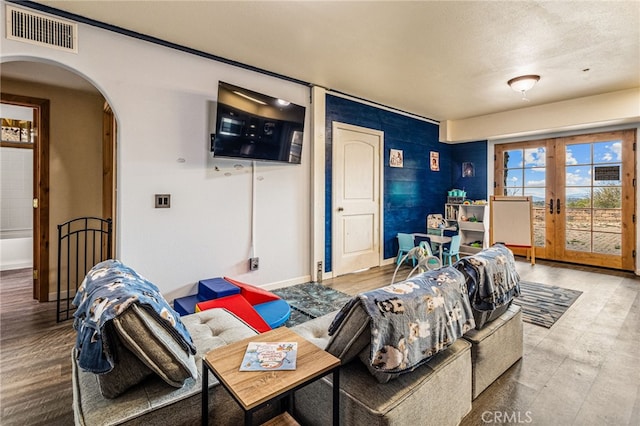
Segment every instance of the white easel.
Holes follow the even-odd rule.
[[[532,196],[490,196],[490,246],[497,242],[514,247],[523,247],[527,249],[527,258],[531,260],[531,264],[535,265],[535,250],[533,234],[533,221]]]

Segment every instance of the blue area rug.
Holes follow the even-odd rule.
[[[284,325],[290,327],[310,320],[334,311],[340,309],[345,303],[351,299],[351,296],[331,288],[315,282],[306,283],[274,290],[272,292],[288,302],[291,307],[291,315],[289,319]]]
[[[520,281],[520,285],[521,295],[513,299],[513,303],[520,305],[522,310],[523,321],[548,328],[552,326],[577,299],[582,293],[581,291],[573,290],[545,284],[524,281]]]

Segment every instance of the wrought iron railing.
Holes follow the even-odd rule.
[[[72,303],[77,290],[89,270],[98,263],[111,258],[112,236],[112,220],[93,217],[84,217],[71,220],[58,226],[58,265],[57,300],[57,323],[71,318],[76,307]]]

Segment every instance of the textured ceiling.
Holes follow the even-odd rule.
[[[377,1],[308,1],[286,2],[262,1],[41,1],[37,3],[150,36],[437,120],[459,119],[636,87],[640,87],[640,1],[593,2],[555,1],[454,1]],[[531,73],[541,75],[541,80],[528,94],[529,101],[525,101],[505,83],[512,77]]]

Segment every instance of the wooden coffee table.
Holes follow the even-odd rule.
[[[208,403],[209,371],[219,380],[222,385],[233,397],[245,412],[245,425],[251,425],[253,412],[269,403],[288,396],[292,397],[295,391],[333,372],[333,425],[339,425],[339,374],[340,360],[327,352],[322,350],[286,327],[282,327],[209,351],[203,358],[202,383],[202,424],[207,426],[209,415]],[[249,342],[298,342],[296,370],[260,371],[238,371]],[[291,422],[291,416],[286,412],[278,417],[285,422]],[[289,406],[289,411],[293,414],[293,406]]]

